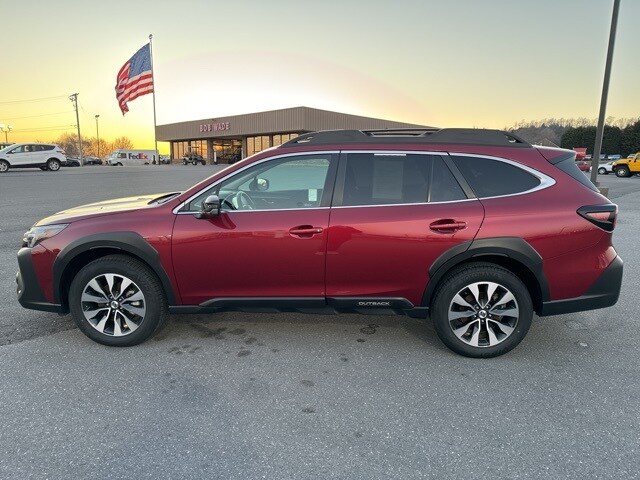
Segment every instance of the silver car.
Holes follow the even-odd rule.
[[[601,174],[606,175],[610,173],[613,173],[613,161],[608,161],[610,162],[603,163],[599,165],[598,170],[598,174]]]

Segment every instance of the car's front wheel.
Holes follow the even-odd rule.
[[[47,161],[46,166],[49,171],[57,171],[60,169],[61,165],[60,161],[56,159],[51,159]]]
[[[0,160],[0,172],[3,173],[9,170],[10,166],[10,165],[7,161],[3,160]]]
[[[601,174],[605,175],[608,174],[607,170],[603,167],[602,167],[598,169],[598,173]]]
[[[69,292],[69,304],[73,319],[83,333],[96,342],[110,346],[131,346],[144,342],[160,329],[168,318],[168,305],[160,281],[152,270],[136,259],[122,255],[110,255],[93,261],[82,268],[72,281]]]
[[[621,166],[617,168],[615,172],[617,177],[626,177],[630,176],[630,172],[628,167],[626,166]]]
[[[532,322],[533,312],[532,302],[527,288],[513,273],[497,265],[486,263],[474,263],[457,268],[445,277],[435,293],[431,306],[431,317],[438,335],[445,345],[455,352],[468,357],[487,358],[501,355],[515,348],[525,336]]]

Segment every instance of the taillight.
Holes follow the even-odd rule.
[[[617,217],[617,205],[613,204],[608,204],[604,205],[592,205],[580,207],[577,211],[578,214],[600,228],[608,232],[612,232],[614,230]]]

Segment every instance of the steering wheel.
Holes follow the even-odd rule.
[[[232,201],[235,205],[237,210],[253,210],[255,206],[254,202],[248,194],[243,191],[238,191]]]
[[[228,195],[221,201],[221,205],[225,205],[234,210],[253,210],[255,207],[255,203],[248,194],[243,191],[238,191]]]

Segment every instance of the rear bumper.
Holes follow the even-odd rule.
[[[567,299],[544,302],[539,316],[548,316],[590,310],[608,307],[614,305],[617,301],[619,297],[621,287],[623,272],[623,261],[618,255],[616,257],[592,286],[588,290],[585,294],[579,297]]]
[[[22,248],[18,253],[18,260],[19,270],[16,275],[17,291],[18,302],[25,308],[49,312],[59,313],[63,313],[61,305],[51,303],[47,301],[37,279],[31,256],[31,249],[27,248]]]

